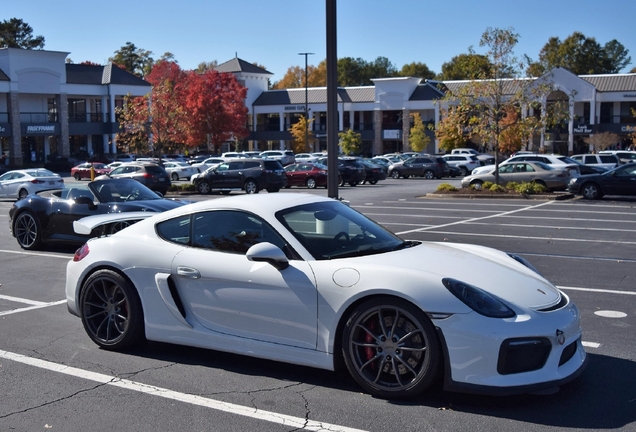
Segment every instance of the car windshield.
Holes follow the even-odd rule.
[[[316,260],[323,260],[370,255],[393,251],[419,244],[418,242],[404,241],[378,224],[348,206],[336,201],[331,202],[325,201],[295,207],[279,211],[276,215],[277,219],[291,232]]]
[[[161,198],[157,193],[151,190],[136,180],[126,179],[119,179],[113,180],[110,179],[106,180],[99,180],[91,182],[88,186],[101,198],[100,202],[122,202],[148,200],[156,200]]]

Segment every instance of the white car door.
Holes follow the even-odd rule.
[[[264,241],[272,243],[284,248],[286,243],[271,227],[258,217],[244,212],[225,210],[200,213],[194,217],[192,233],[193,247],[185,249],[176,256],[172,265],[172,274],[180,293],[197,320],[205,327],[216,332],[257,340],[305,348],[315,349],[317,341],[317,292],[313,273],[309,265],[301,260],[291,260],[288,268],[279,270],[267,263],[249,261],[244,254],[251,245]]]

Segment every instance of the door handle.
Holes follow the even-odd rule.
[[[177,275],[184,278],[195,279],[197,279],[201,277],[200,272],[194,268],[179,266],[177,268]]]

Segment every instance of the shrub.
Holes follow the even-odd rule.
[[[188,183],[185,183],[181,184],[172,184],[169,189],[170,192],[195,192],[196,190],[195,185]]]
[[[493,185],[488,188],[491,192],[497,192],[499,193],[506,192],[506,188],[503,187],[503,186],[495,184],[491,184]]]
[[[494,184],[494,183],[489,181],[485,181],[482,186],[485,189],[490,189]]]
[[[437,187],[437,191],[457,191],[458,189],[452,185],[447,183],[442,183]]]
[[[518,182],[508,182],[505,187],[509,190],[516,191],[519,184]]]

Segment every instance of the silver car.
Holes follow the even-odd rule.
[[[38,168],[33,169],[15,170],[9,171],[0,176],[0,198],[12,198],[21,199],[30,194],[43,190],[58,189],[62,187],[64,181],[60,175],[46,169]]]
[[[514,162],[499,166],[499,184],[503,186],[511,182],[533,182],[543,185],[550,191],[566,189],[571,177],[570,170],[564,166],[553,165],[549,165],[542,162],[526,162]],[[480,188],[485,181],[496,182],[494,166],[493,169],[485,173],[467,176],[462,179],[462,187],[467,188],[469,187]]]

